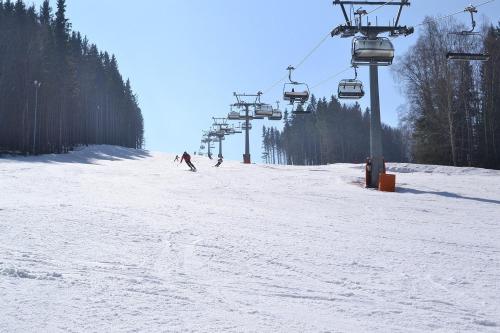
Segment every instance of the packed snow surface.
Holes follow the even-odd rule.
[[[320,167],[291,167],[256,165],[226,162],[218,169],[207,158],[193,157],[198,173],[189,172],[184,164],[179,166],[171,155],[104,146],[87,148],[67,155],[0,159],[0,332],[500,332],[500,172],[477,169],[393,164],[388,169],[398,177],[398,193],[383,193],[362,188],[363,166],[345,164]]]

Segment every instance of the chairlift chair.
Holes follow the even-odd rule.
[[[276,121],[281,121],[283,118],[283,114],[281,110],[277,109],[273,111],[272,115],[268,117],[269,120]]]
[[[247,130],[247,126],[246,123],[243,123],[241,127],[243,131],[244,130]],[[249,123],[248,126],[248,130],[251,130],[252,128],[252,123]]]
[[[234,127],[234,133],[237,134],[241,134],[243,132],[242,129],[241,123],[239,123],[238,126]]]
[[[309,99],[310,95],[310,91],[309,87],[306,83],[302,83],[292,80],[292,72],[296,69],[290,65],[287,69],[289,72],[289,82],[284,84],[283,95],[283,99],[289,102],[291,106],[296,103],[305,104]]]
[[[283,113],[280,109],[280,102],[278,101],[276,102],[277,106],[275,110],[274,108],[272,113],[268,118],[269,120],[276,121],[281,121],[283,118]]]
[[[287,83],[285,84],[284,95],[284,99],[285,101],[289,101],[291,105],[297,102],[302,103],[306,103],[309,99],[310,93],[307,84],[301,83],[303,84],[297,83],[295,84],[291,83]],[[301,86],[302,87],[297,89],[295,88],[299,86]]]
[[[487,53],[462,53],[448,52],[446,56],[447,60],[450,61],[465,61],[463,62],[478,61],[485,62],[489,60],[491,56]]]
[[[362,82],[356,79],[346,79],[340,81],[338,88],[338,98],[343,99],[361,99],[365,94]]]
[[[227,119],[230,120],[240,120],[240,113],[236,111],[231,111],[228,115]]]
[[[481,53],[459,52],[449,51],[446,56],[448,61],[465,61],[463,62],[477,61],[484,62],[490,60],[490,55],[487,53]],[[475,29],[477,24],[474,18],[474,14],[479,13],[476,7],[471,5],[465,8],[464,12],[469,12],[471,16],[471,30],[456,32],[452,32],[449,34],[457,35],[465,37],[469,37],[480,36],[480,32],[476,32]]]
[[[358,99],[363,98],[365,94],[363,84],[360,80],[357,79],[358,75],[357,70],[357,66],[353,66],[355,73],[354,79],[345,79],[340,81],[338,88],[338,99]]]
[[[352,64],[356,66],[360,65],[365,66],[369,65],[388,66],[392,64],[395,54],[394,46],[388,38],[382,37],[378,37],[375,39],[370,39],[366,37],[354,37],[352,44]]]
[[[263,104],[258,104],[255,108],[255,116],[260,116],[265,117],[272,116],[273,112],[273,108],[272,105],[261,103]]]

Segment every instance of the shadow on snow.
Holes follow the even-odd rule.
[[[107,146],[104,145],[98,146],[80,147],[69,153],[65,154],[53,154],[34,156],[0,156],[0,160],[4,160],[28,163],[68,163],[91,164],[95,164],[100,161],[136,160],[151,157],[150,153],[144,150],[134,149],[115,146]]]
[[[416,195],[423,194],[428,194],[440,196],[449,198],[458,199],[468,200],[473,201],[485,203],[496,204],[500,205],[500,201],[498,200],[480,198],[464,196],[454,193],[443,191],[425,191],[413,189],[405,188],[398,188],[397,191],[399,193],[403,193],[418,194]]]

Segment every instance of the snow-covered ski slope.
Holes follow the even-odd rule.
[[[92,147],[69,155],[0,159],[0,332],[500,332],[500,171],[392,164],[390,170],[398,173],[399,193],[383,193],[364,189],[359,185],[364,170],[358,165],[336,165],[321,167],[279,167],[225,162],[219,170],[207,158],[193,157],[198,173],[173,163],[174,155],[136,151],[113,147]]]

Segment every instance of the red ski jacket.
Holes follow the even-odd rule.
[[[180,161],[181,164],[185,159],[186,162],[190,162],[191,158],[191,156],[190,155],[186,153],[187,154],[183,154],[181,159],[181,163]]]

